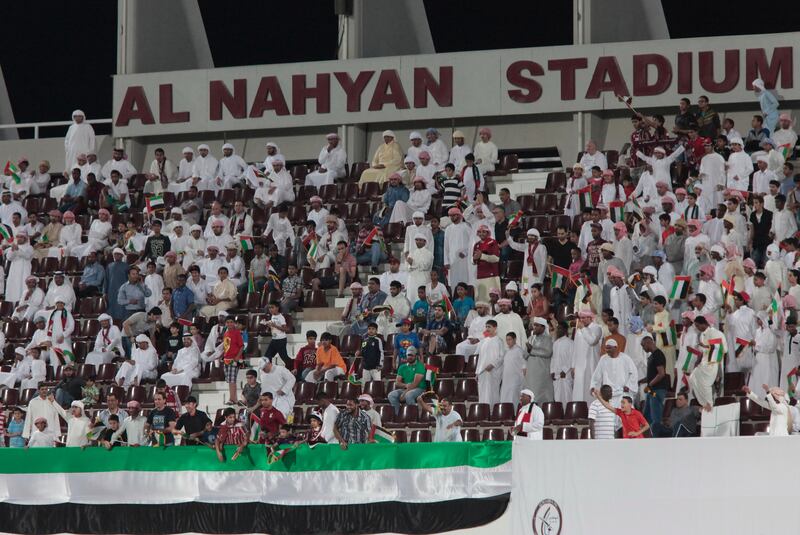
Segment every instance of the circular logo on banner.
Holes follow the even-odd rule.
[[[534,512],[532,521],[534,535],[560,535],[562,526],[562,514],[559,506],[553,499],[543,499],[537,506]]]

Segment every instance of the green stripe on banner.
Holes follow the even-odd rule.
[[[461,466],[480,468],[493,468],[511,461],[511,442],[491,442],[473,443],[450,443],[354,444],[344,451],[337,445],[318,445],[311,449],[306,444],[274,464],[268,464],[264,446],[250,445],[236,461],[219,462],[214,450],[205,447],[115,448],[109,451],[98,447],[84,449],[76,448],[40,448],[24,449],[6,448],[0,449],[0,474],[93,473],[120,471],[149,472],[188,471],[247,471],[258,470],[276,472],[345,471],[398,469],[403,470],[447,468]],[[231,459],[236,447],[226,447],[226,458]]]

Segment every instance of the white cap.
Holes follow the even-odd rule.
[[[416,131],[412,131],[409,136],[409,140],[419,139],[421,140],[423,139],[420,133]]]
[[[83,402],[79,400],[75,400],[74,402],[73,400],[70,406],[71,407],[76,407],[82,410],[81,411],[85,410],[84,409],[84,405]]]
[[[188,147],[184,147],[181,152],[184,154],[189,153],[194,154],[194,150],[191,147],[187,146]]]
[[[531,402],[535,400],[535,396],[532,390],[528,389],[524,389],[521,391],[521,395],[526,395],[530,397],[531,398]]]
[[[135,341],[140,343],[145,342],[150,343],[150,338],[144,334],[139,334],[135,339]]]
[[[452,138],[464,138],[465,136],[463,132],[459,130],[455,130],[452,135]]]
[[[535,317],[534,319],[534,323],[538,325],[540,325],[546,327],[548,326],[547,320],[545,318],[539,317]]]
[[[394,138],[396,137],[393,131],[391,130],[385,130],[382,135],[383,137],[387,137],[388,136]]]
[[[225,310],[221,310],[217,312],[217,317],[227,317],[228,315],[228,314]]]
[[[534,236],[538,238],[540,237],[540,234],[538,230],[534,228],[531,228],[530,230],[529,228],[526,234],[528,236]]]
[[[733,144],[744,145],[743,140],[739,137],[734,137],[729,140],[729,144]]]
[[[609,338],[605,343],[604,346],[607,347],[618,347],[618,343],[613,338]]]
[[[424,240],[427,244],[428,239],[426,235],[422,233],[417,233],[414,238],[416,240]]]
[[[425,219],[424,218],[425,216],[423,212],[419,211],[415,211],[412,215],[412,219],[417,218]]]
[[[117,247],[118,248],[114,248],[112,252],[113,255],[120,254],[124,256],[125,256],[125,252],[121,248]]]
[[[518,287],[515,281],[509,281],[505,287],[505,290],[510,291],[518,291]]]
[[[278,146],[273,142],[267,142],[265,146],[268,147],[272,147],[276,149],[278,149]]]
[[[656,268],[653,266],[646,266],[643,270],[644,275],[645,274],[649,274],[656,278],[658,276]]]
[[[234,146],[233,145],[229,143],[225,143],[222,147],[222,151],[223,150],[227,149],[234,150]]]
[[[769,162],[769,161],[768,157],[764,155],[761,155],[757,157],[757,162],[763,162],[768,164]]]
[[[197,149],[198,149],[198,151],[205,149],[206,150],[210,150],[210,149],[209,145],[205,144],[200,144]]]
[[[109,315],[105,313],[101,314],[100,314],[98,318],[98,321],[111,321],[112,319],[113,318]]]
[[[203,231],[203,229],[199,224],[195,224],[190,227],[190,232],[197,230],[201,232]]]

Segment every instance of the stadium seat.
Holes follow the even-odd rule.
[[[553,429],[549,427],[544,427],[543,430],[543,439],[546,440],[552,440],[556,437],[554,437]]]
[[[23,389],[19,396],[19,404],[22,406],[27,406],[31,399],[38,394],[38,390],[33,388]]]
[[[413,443],[426,442],[432,442],[431,430],[425,429],[417,429],[412,431],[409,442]]]
[[[513,425],[516,419],[516,406],[512,403],[497,403],[492,407],[491,420],[495,425],[499,422],[505,425]]]
[[[437,395],[440,399],[445,398],[452,399],[454,395],[455,391],[455,386],[453,380],[447,379],[436,380],[435,387],[435,391]]]
[[[96,381],[99,383],[109,383],[113,381],[118,369],[116,367],[112,362],[107,364],[100,364],[96,377]]]
[[[309,290],[306,294],[303,304],[304,308],[326,308],[328,305],[326,296],[324,290]]]
[[[490,419],[490,408],[488,404],[484,403],[474,403],[469,406],[464,422],[464,426],[478,426],[485,422],[488,423]]]
[[[721,397],[717,397],[714,401],[714,406],[717,406],[731,404],[736,402],[736,398],[732,396],[719,396]]]
[[[390,405],[378,405],[374,408],[379,414],[381,418],[381,421],[384,426],[394,423],[395,417],[394,408]]]
[[[475,378],[457,379],[456,386],[454,395],[454,399],[460,401],[477,401],[478,397],[477,382]]]
[[[359,385],[355,385],[347,381],[342,381],[340,390],[337,399],[347,400],[349,399],[356,400],[361,395],[362,391],[362,387]]]
[[[410,424],[417,423],[419,418],[418,407],[415,405],[408,405],[402,404],[400,410],[395,416],[395,422],[397,423]]]
[[[577,424],[588,424],[588,404],[584,401],[574,401],[567,404],[564,417],[567,420]]]
[[[297,403],[308,403],[312,402],[315,398],[316,392],[316,384],[307,382],[297,382],[296,385],[296,389],[295,394]]]
[[[348,334],[343,337],[340,345],[338,348],[342,355],[352,355],[360,348],[362,339],[360,335],[352,335]]]
[[[526,214],[532,215],[534,213],[536,204],[536,198],[532,195],[526,194],[517,196],[517,201],[520,205],[520,209]],[[513,214],[505,214],[510,217]]]
[[[461,432],[463,441],[466,442],[480,442],[481,438],[480,431],[474,428],[462,428]]]
[[[4,388],[0,394],[0,401],[8,408],[15,406],[19,403],[20,395],[19,391],[15,388]]]
[[[128,388],[128,392],[126,398],[129,401],[137,401],[141,404],[144,404],[147,400],[146,389],[142,386],[137,385],[133,385]]]
[[[580,432],[580,439],[592,439],[594,438],[594,434],[592,428],[588,427],[583,427]]]
[[[392,432],[395,440],[395,443],[404,443],[408,442],[407,433],[403,430],[397,430]]]
[[[541,404],[541,408],[544,414],[545,421],[546,425],[558,420],[562,420],[564,417],[562,404],[559,402],[546,402]]]
[[[358,181],[360,177],[364,170],[369,169],[370,165],[368,162],[357,162],[352,164],[351,170],[350,172],[350,176],[353,180]]]
[[[439,373],[439,377],[447,377],[460,375],[464,372],[465,364],[465,360],[463,356],[455,355],[446,355]]]
[[[745,384],[745,376],[743,372],[728,372],[724,374],[724,392],[726,396],[741,394],[741,389]]]
[[[110,393],[114,393],[121,403],[133,400],[135,400],[126,396],[126,391],[124,387],[114,385],[105,388],[106,396]],[[140,403],[145,399],[142,393],[142,400],[135,399],[136,401],[140,401]]]
[[[506,440],[505,435],[503,429],[493,428],[489,429],[484,429],[482,435],[482,441],[502,441]]]
[[[375,403],[382,402],[386,400],[386,392],[383,381],[368,381],[363,384],[363,392],[370,395]]]
[[[366,182],[362,184],[358,195],[360,199],[369,200],[374,201],[380,199],[381,195],[380,189],[380,185],[376,182]]]
[[[556,439],[561,440],[577,440],[579,437],[579,433],[576,427],[559,427],[556,435]]]
[[[747,397],[744,397],[739,399],[740,405],[740,419],[743,421],[747,420],[760,421],[769,420],[770,415],[768,411]]]
[[[338,393],[337,386],[337,382],[323,382],[316,385],[317,387],[315,397],[317,399],[319,399],[320,394],[325,394],[332,400],[336,399]]]

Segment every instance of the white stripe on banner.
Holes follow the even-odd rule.
[[[233,503],[260,502],[278,505],[298,506],[359,504],[395,501],[415,503],[425,503],[468,498],[487,498],[509,493],[511,489],[511,462],[492,468],[457,467],[433,469],[403,470],[280,472],[248,471],[213,472],[195,471],[154,472],[122,471],[95,473],[6,474],[0,477],[0,501],[23,505],[44,505],[62,503],[108,504],[119,503],[121,497],[129,504],[159,504],[198,501],[210,503]],[[346,493],[336,489],[347,489]]]
[[[775,437],[734,437],[616,440],[515,441],[513,445],[513,484],[510,504],[511,531],[514,535],[557,534],[671,535],[676,533],[737,535],[742,534],[797,534],[797,482],[800,477],[800,466],[796,461],[800,436]]]

